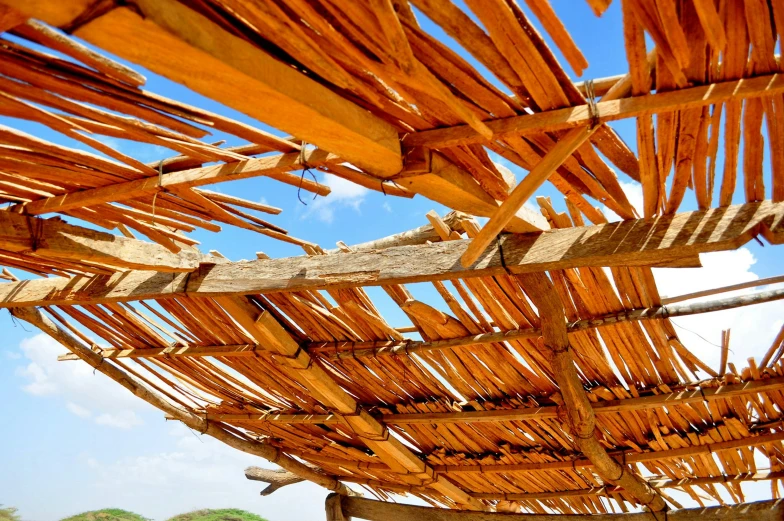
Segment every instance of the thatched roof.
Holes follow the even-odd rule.
[[[623,28],[629,69],[623,76],[574,83],[516,0],[466,0],[468,14],[449,0],[346,2],[319,0],[89,2],[85,0],[2,0],[0,27],[14,36],[0,41],[0,114],[41,123],[113,159],[0,127],[0,201],[7,203],[0,243],[0,264],[56,277],[0,285],[0,305],[43,329],[73,351],[64,359],[83,359],[179,421],[336,491],[346,492],[341,482],[363,485],[381,498],[403,491],[452,508],[591,513],[678,504],[667,490],[682,489],[698,502],[720,501],[719,486],[742,503],[741,481],[770,480],[777,499],[784,460],[782,334],[767,354],[743,367],[727,364],[728,334],[721,367],[709,367],[683,344],[668,318],[783,298],[781,290],[696,305],[662,301],[650,268],[699,265],[698,253],[736,248],[757,236],[780,244],[784,217],[784,84],[775,50],[784,26],[784,7],[765,0],[623,0]],[[424,196],[456,211],[411,232],[334,252],[296,238],[255,212],[277,214],[281,210],[199,187],[262,175],[327,197],[330,189],[303,174],[311,167],[394,197]],[[197,228],[218,231],[221,225],[237,226],[301,246],[308,256],[237,263],[200,253],[187,233]],[[276,128],[268,131],[146,91],[141,74],[78,43],[52,25]],[[529,9],[578,77],[588,64],[547,2],[526,0]],[[108,147],[97,136],[129,139],[173,149],[181,155],[148,165]],[[494,76],[486,77],[417,22],[424,14]],[[546,181],[564,195],[568,214],[539,197],[540,216],[522,207]],[[636,117],[637,147],[629,147],[606,122]],[[643,215],[638,215],[620,185],[628,177],[643,185]],[[529,172],[520,182],[490,158],[493,152]],[[37,216],[54,213],[120,233],[125,237]],[[390,324],[378,310],[399,306],[411,325]],[[247,142],[228,148],[210,141],[211,128]],[[613,210],[623,221],[609,224],[597,204]],[[440,306],[424,302],[420,292],[436,290]],[[686,200],[696,201],[697,212],[677,213]],[[610,3],[589,0],[598,16]]]

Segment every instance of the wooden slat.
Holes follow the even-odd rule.
[[[379,251],[228,263],[200,269],[188,275],[133,272],[109,278],[70,281],[40,280],[0,285],[0,307],[138,300],[188,293],[193,296],[232,295],[396,284],[495,275],[507,273],[516,274],[588,266],[649,266],[704,252],[736,249],[761,232],[770,241],[780,243],[784,229],[784,204],[767,201],[699,212],[689,212],[645,220],[633,220],[590,227],[560,229],[534,234],[506,236],[469,269],[461,267],[459,261],[469,242],[464,239],[425,245],[396,247]]]

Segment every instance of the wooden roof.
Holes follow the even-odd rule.
[[[391,493],[412,493],[436,505],[465,509],[576,513],[598,513],[679,506],[668,490],[683,490],[698,503],[721,501],[720,486],[735,503],[744,501],[741,481],[769,480],[778,499],[784,460],[782,332],[768,353],[740,368],[727,363],[728,334],[721,367],[709,367],[682,343],[669,318],[784,298],[781,289],[695,304],[662,300],[650,268],[699,266],[699,253],[734,249],[757,237],[776,245],[784,241],[784,84],[775,50],[784,31],[784,7],[768,0],[623,0],[622,7],[628,74],[573,84],[538,30],[542,27],[577,77],[588,64],[546,0],[526,0],[527,12],[514,0],[466,0],[466,12],[449,0],[258,0],[92,2],[87,0],[0,0],[0,53],[0,114],[41,123],[105,155],[65,147],[2,125],[0,135],[0,264],[38,274],[59,276],[0,284],[0,305],[59,340],[72,352],[64,360],[82,359],[177,420],[342,494],[346,483],[362,485],[383,500]],[[200,186],[262,175],[327,197],[330,188],[303,174],[311,167],[394,197],[424,196],[455,211],[407,233],[333,251],[295,237],[257,213],[278,214],[280,209],[207,190]],[[187,233],[198,228],[219,232],[221,225],[238,226],[303,247],[307,256],[234,263],[201,253]],[[274,133],[143,90],[143,75],[73,40],[66,32],[274,127]],[[176,150],[177,156],[148,165],[109,147],[96,136],[130,139]],[[417,23],[425,15],[493,75],[489,78]],[[547,181],[565,196],[567,213],[559,213],[548,198],[537,198],[540,215],[522,207]],[[636,155],[607,123],[634,117],[637,131]],[[639,216],[620,185],[626,177],[642,183],[643,211]],[[211,128],[246,142],[226,148],[209,140]],[[519,183],[490,154],[499,155],[528,172]],[[390,324],[379,310],[399,307],[412,325]],[[437,305],[418,296],[425,286],[441,297]],[[616,213],[622,222],[608,223],[599,205]],[[588,0],[598,17],[611,3]],[[91,228],[40,215],[75,217]],[[686,200],[698,211],[678,213]]]

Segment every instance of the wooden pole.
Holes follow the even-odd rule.
[[[606,482],[616,484],[622,487],[643,505],[656,512],[666,510],[667,506],[662,496],[628,466],[620,464],[610,457],[597,438],[595,414],[584,390],[571,354],[566,325],[563,305],[554,287],[545,273],[519,275],[519,279],[538,310],[542,326],[542,338],[544,345],[550,352],[554,377],[559,387],[565,405],[572,438],[576,445],[594,465],[595,472]]]
[[[158,408],[168,415],[181,421],[193,430],[213,437],[238,450],[264,458],[299,476],[340,494],[349,494],[349,489],[336,478],[313,469],[284,454],[278,449],[270,445],[237,437],[221,427],[218,423],[208,421],[181,407],[172,403],[139,379],[100,357],[67,331],[61,328],[37,308],[11,308],[12,315],[33,325],[60,343],[70,351],[76,354],[96,370],[104,374],[127,389],[136,396]]]
[[[762,232],[770,242],[784,242],[784,203],[764,201],[652,219],[633,220],[596,226],[550,230],[542,233],[504,236],[481,260],[470,268],[462,268],[459,261],[470,241],[458,240],[339,255],[321,255],[220,264],[186,274],[129,272],[109,278],[86,278],[65,281],[45,279],[0,285],[0,307],[128,301],[187,294],[199,297],[374,286],[544,271],[577,267],[648,266],[704,252],[736,249]]]
[[[371,521],[651,521],[655,519],[650,512],[633,513],[583,515],[567,514],[519,514],[476,512],[462,512],[446,509],[415,506],[344,496],[340,498],[343,515]],[[784,502],[772,500],[735,505],[676,510],[667,513],[667,521],[779,521],[784,518]]]
[[[671,297],[666,297],[661,299],[662,304],[666,305],[693,299],[734,291],[773,284],[784,283],[784,275],[781,275],[737,284],[719,287]]]

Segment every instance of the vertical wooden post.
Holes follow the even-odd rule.
[[[325,503],[326,517],[326,521],[351,521],[351,518],[344,516],[343,513],[341,500],[342,498],[340,494],[332,493],[327,496]]]

